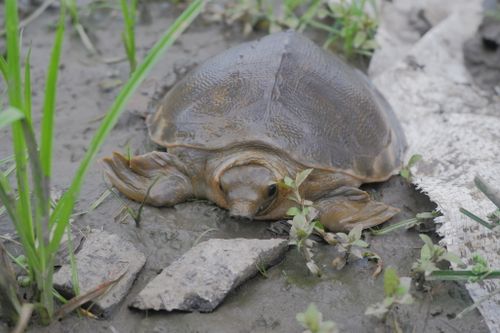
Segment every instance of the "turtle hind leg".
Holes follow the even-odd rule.
[[[172,206],[193,197],[193,190],[191,182],[185,171],[185,168],[179,160],[174,156],[165,152],[155,152],[133,157],[129,160],[122,155],[116,152],[110,157],[106,157],[101,160],[106,175],[112,184],[122,193],[129,198],[136,201],[146,203],[155,206]]]
[[[373,201],[366,192],[354,187],[342,187],[332,192],[330,196],[322,198],[315,202],[315,205],[318,209],[320,213],[320,222],[327,228],[332,231],[347,231],[358,225],[364,229],[378,225],[388,220],[398,213],[399,209],[393,207],[377,201]]]

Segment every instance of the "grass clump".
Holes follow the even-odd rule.
[[[16,177],[16,192],[4,174],[0,172],[0,199],[8,213],[18,235],[26,258],[27,282],[33,292],[33,298],[25,301],[10,292],[7,295],[13,304],[25,302],[34,304],[43,323],[48,324],[55,316],[54,308],[53,273],[55,256],[60,246],[63,235],[67,232],[75,203],[78,198],[82,184],[89,168],[104,141],[116,123],[127,102],[148,73],[161,57],[165,51],[199,14],[206,2],[202,0],[195,0],[178,18],[153,47],[143,61],[136,69],[112,104],[90,143],[82,161],[73,178],[70,186],[53,208],[51,207],[50,184],[52,174],[54,126],[58,70],[64,32],[64,23],[66,6],[61,6],[61,13],[48,70],[39,142],[35,138],[35,129],[31,121],[31,101],[30,94],[29,67],[25,68],[25,81],[23,85],[20,49],[17,0],[5,0],[5,20],[7,40],[7,59],[0,60],[1,72],[7,84],[8,100],[8,111],[0,111],[3,126],[11,125]],[[26,316],[21,307],[14,306],[12,312],[7,314],[13,323]],[[64,313],[79,306],[81,301],[87,299],[90,295],[80,295],[77,300],[62,308]],[[11,290],[8,280],[1,278],[0,290]],[[106,290],[105,286],[98,290]]]
[[[338,4],[332,3],[328,5],[329,11],[325,11],[325,15],[332,17],[334,20],[334,24],[329,29],[323,28],[330,34],[324,46],[333,45],[335,49],[339,49],[349,58],[356,55],[371,56],[377,45],[374,39],[378,26],[377,19],[367,14],[367,4],[372,6],[375,13],[375,3],[371,0],[341,0]]]
[[[287,0],[279,2],[268,0],[239,0],[230,2],[223,10],[219,7],[213,9],[211,14],[213,20],[223,20],[230,25],[237,21],[242,22],[244,33],[248,34],[255,30],[262,30],[271,33],[288,29],[292,29],[302,32],[307,29],[321,32],[325,34],[324,43],[324,48],[331,48],[343,54],[348,58],[359,56],[370,56],[377,46],[374,39],[378,24],[376,17],[372,13],[376,13],[376,8],[374,0],[343,0],[337,3],[325,0]]]

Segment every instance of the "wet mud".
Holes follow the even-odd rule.
[[[122,221],[117,218],[123,203],[111,196],[98,209],[75,220],[75,226],[83,230],[88,227],[104,229],[134,243],[147,256],[147,262],[126,299],[107,319],[93,320],[72,315],[46,328],[35,326],[29,329],[33,332],[294,332],[303,331],[294,317],[312,302],[316,303],[324,318],[336,321],[342,332],[386,332],[392,329],[363,314],[367,306],[383,299],[383,277],[372,278],[374,264],[365,260],[350,263],[341,271],[334,270],[330,264],[336,253],[332,247],[320,244],[317,249],[317,258],[325,272],[324,278],[315,278],[309,274],[302,258],[294,248],[290,249],[283,262],[265,272],[267,277],[259,275],[235,289],[213,313],[145,312],[130,310],[127,305],[152,278],[201,239],[216,238],[269,238],[274,236],[269,230],[270,222],[250,222],[231,219],[226,212],[208,202],[197,201],[180,204],[172,208],[145,207],[138,227],[130,217]],[[127,80],[128,66],[127,62],[109,63],[89,56],[70,26],[65,41],[60,74],[54,159],[54,188],[62,190],[67,187],[102,116],[120,88],[101,89],[104,80]],[[150,110],[161,95],[194,65],[231,46],[256,36],[243,37],[237,29],[198,20],[172,47],[148,77],[108,138],[99,155],[103,157],[115,150],[124,152],[129,145],[133,154],[142,154],[155,148],[148,141],[142,114]],[[463,285],[449,282],[434,284],[430,292],[413,291],[416,301],[413,305],[399,307],[396,311],[403,332],[486,332],[487,328],[477,311],[460,320],[451,318],[472,303]],[[46,68],[52,43],[52,30],[57,18],[57,10],[49,10],[25,29],[23,37],[24,51],[32,45],[33,112],[35,124],[39,125]],[[401,230],[384,236],[370,237],[371,250],[381,256],[385,266],[396,267],[401,276],[408,275],[411,265],[417,258],[422,244],[415,230]],[[401,209],[401,213],[388,223],[395,222],[435,208],[431,202],[400,177],[393,177],[387,183],[364,186],[376,198]],[[124,54],[120,36],[121,18],[112,11],[99,11],[87,18],[92,37],[104,59],[120,57]],[[137,26],[137,42],[139,57],[143,56],[179,12],[172,5],[152,3],[145,8],[144,20]],[[100,166],[95,162],[85,182],[77,209],[85,209],[106,190]],[[11,154],[9,131],[3,130],[0,134],[0,158]],[[0,219],[0,234],[12,232],[8,219],[4,215]],[[124,200],[136,209],[138,204]]]

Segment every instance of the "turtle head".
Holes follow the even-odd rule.
[[[224,192],[231,216],[238,217],[242,217],[251,219],[255,216],[264,211],[272,204],[278,193],[278,187],[273,172],[264,166],[253,164],[235,166],[228,169],[221,175],[219,183],[221,190]]]

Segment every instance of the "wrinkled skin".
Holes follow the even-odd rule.
[[[162,152],[154,152],[134,157],[129,162],[122,154],[114,153],[112,157],[102,159],[106,174],[114,186],[129,198],[155,206],[172,206],[190,199],[207,199],[228,210],[232,216],[260,220],[275,220],[284,218],[288,209],[295,204],[287,198],[292,192],[276,184],[286,176],[293,176],[307,167],[286,158],[283,153],[274,152],[270,149],[248,150],[238,148],[220,152],[203,151],[186,148],[177,148],[172,153]],[[360,225],[364,228],[375,226],[389,219],[397,213],[397,209],[379,202],[372,201],[367,193],[356,188],[361,184],[360,180],[345,173],[327,171],[315,169],[301,186],[302,196],[313,201],[320,214],[320,222],[332,231],[342,231],[349,230],[356,225]],[[192,169],[186,166],[193,165]]]
[[[402,129],[390,106],[364,75],[295,32],[282,32],[232,48],[209,60],[194,70],[169,91],[155,113],[147,119],[149,134],[155,143],[166,148],[168,152],[154,152],[134,157],[129,161],[119,153],[102,160],[106,174],[114,186],[131,199],[157,206],[171,206],[192,198],[211,200],[234,216],[263,220],[283,219],[293,203],[288,199],[290,191],[276,185],[286,176],[293,177],[303,169],[314,168],[313,172],[301,186],[302,196],[312,201],[319,211],[321,222],[332,231],[348,230],[357,225],[367,228],[384,222],[397,213],[398,209],[371,200],[368,194],[358,188],[362,183],[384,181],[400,170],[406,144]]]

